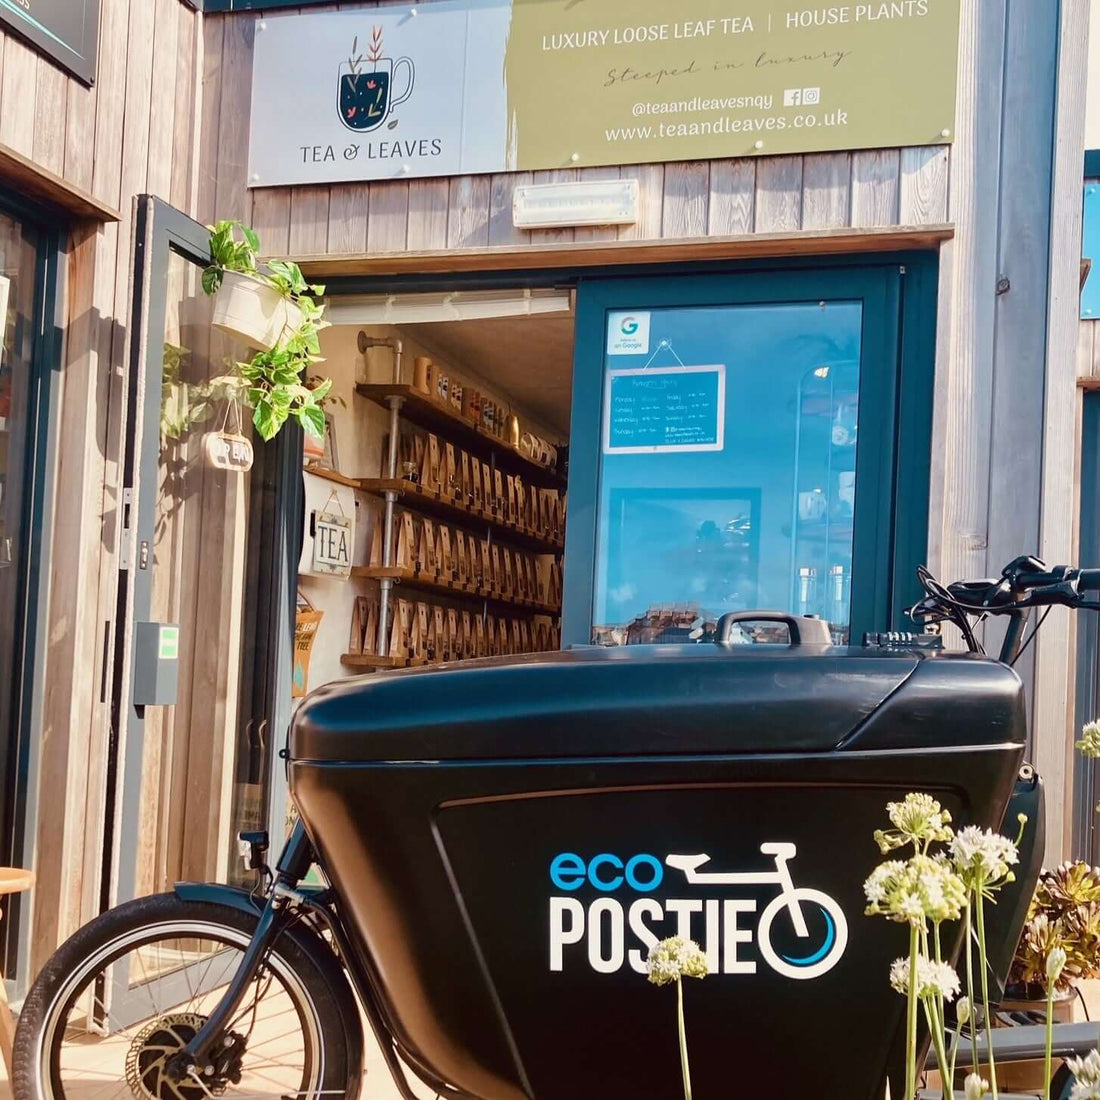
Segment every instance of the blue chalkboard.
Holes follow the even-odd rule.
[[[610,370],[607,375],[604,416],[604,453],[639,453],[697,451],[719,451],[723,449],[725,402],[725,365],[707,365],[618,370]]]

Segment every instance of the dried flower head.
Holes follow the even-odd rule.
[[[944,860],[919,854],[905,862],[894,860],[879,865],[866,880],[864,888],[868,902],[867,915],[882,915],[893,921],[921,926],[926,919],[935,923],[959,919],[967,898],[965,885]]]
[[[1017,847],[1012,841],[988,829],[983,830],[976,826],[967,826],[958,832],[951,842],[950,849],[957,873],[969,887],[984,890],[1014,881],[1015,876],[1011,869],[1019,860]]]
[[[934,961],[922,955],[917,958],[916,991],[918,997],[938,996],[948,1001],[952,1000],[960,993],[960,980],[950,964]],[[895,960],[890,967],[890,984],[895,991],[903,995],[908,995],[910,976],[910,959],[902,957]]]
[[[976,1073],[971,1073],[965,1078],[964,1087],[964,1092],[965,1100],[980,1100],[986,1092],[989,1084]]]
[[[938,801],[926,793],[911,792],[900,802],[887,803],[887,814],[894,828],[890,830],[875,830],[874,838],[883,854],[912,843],[918,851],[925,849],[929,843],[949,840],[953,834],[949,824],[951,817]]]
[[[1070,1093],[1070,1100],[1097,1100],[1100,1096],[1100,1051],[1095,1049],[1083,1058],[1068,1058],[1065,1063],[1076,1080]]]
[[[696,942],[675,936],[660,941],[650,949],[647,959],[648,981],[659,986],[678,981],[683,977],[704,978],[708,972],[705,954]]]
[[[1100,758],[1100,720],[1094,720],[1086,723],[1082,729],[1080,739],[1074,743],[1076,748],[1089,758]]]

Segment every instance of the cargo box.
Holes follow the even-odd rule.
[[[885,820],[885,803],[915,789],[934,792],[961,822],[999,825],[1021,761],[1026,731],[1021,682],[1009,667],[964,654],[805,647],[692,645],[575,650],[377,675],[320,689],[298,711],[290,736],[290,787],[337,894],[346,924],[375,982],[380,1007],[405,1055],[464,1093],[486,1100],[636,1097],[673,1098],[681,1094],[674,989],[648,985],[644,972],[648,946],[673,933],[692,937],[705,949],[711,975],[684,988],[693,1079],[699,1098],[751,1095],[882,1100],[882,1079],[902,1058],[904,1000],[887,986],[888,965],[908,947],[904,928],[864,916],[863,880],[881,857],[871,835]]]

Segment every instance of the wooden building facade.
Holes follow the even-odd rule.
[[[961,22],[956,130],[950,144],[487,175],[265,188],[250,187],[247,168],[253,52],[263,10],[199,10],[183,0],[101,0],[98,79],[89,89],[10,33],[0,35],[0,205],[11,194],[60,235],[52,326],[58,336],[36,425],[42,462],[25,470],[41,493],[30,527],[40,559],[24,570],[22,659],[10,671],[18,701],[6,739],[12,765],[8,862],[34,865],[39,882],[9,944],[9,973],[21,989],[57,944],[113,898],[113,877],[103,849],[119,843],[120,820],[106,828],[127,731],[115,669],[118,597],[135,553],[124,472],[130,376],[139,334],[133,330],[134,200],[149,193],[202,223],[237,217],[257,228],[268,254],[293,257],[319,278],[673,264],[797,257],[810,269],[824,257],[922,252],[934,257],[937,271],[928,481],[927,562],[945,579],[991,576],[1016,555],[1031,552],[1049,562],[1075,562],[1080,406],[1078,375],[1095,376],[1100,340],[1077,340],[1088,1],[1013,4],[1006,0],[958,0]],[[1049,856],[1070,853],[1075,629],[1071,615],[1056,609],[1019,667],[1030,688],[1034,735],[1031,757],[1047,783]],[[572,180],[637,179],[640,217],[625,227],[517,230],[511,200],[518,184]],[[902,486],[893,504],[900,514],[908,507]],[[329,8],[372,8],[351,0]]]

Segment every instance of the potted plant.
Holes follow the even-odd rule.
[[[302,312],[295,293],[269,263],[266,273],[259,270],[256,259],[260,247],[258,235],[248,226],[238,221],[223,220],[210,227],[210,263],[203,272],[202,283],[204,292],[215,297],[212,324],[217,328],[255,348],[272,348],[285,333],[297,327],[302,321]]]
[[[1029,910],[1028,919],[1014,958],[1006,989],[1006,1007],[1043,1009],[1035,1004],[1046,1000],[1045,960],[1055,946],[1063,947],[1067,956],[1056,991],[1056,1002],[1072,1007],[1075,986],[1080,981],[1100,976],[1100,872],[1081,861],[1064,863],[1055,869],[1042,871]]]
[[[325,292],[323,286],[308,284],[295,262],[270,260],[261,272],[255,259],[261,243],[253,229],[237,221],[222,221],[210,227],[211,264],[203,271],[203,290],[216,297],[214,325],[239,336],[258,349],[250,360],[236,362],[234,373],[211,380],[253,409],[253,424],[263,440],[271,440],[288,419],[295,418],[308,433],[323,439],[325,428],[323,406],[332,381],[309,377],[310,367],[321,361],[318,332],[328,325],[323,319],[324,307],[314,300]]]

